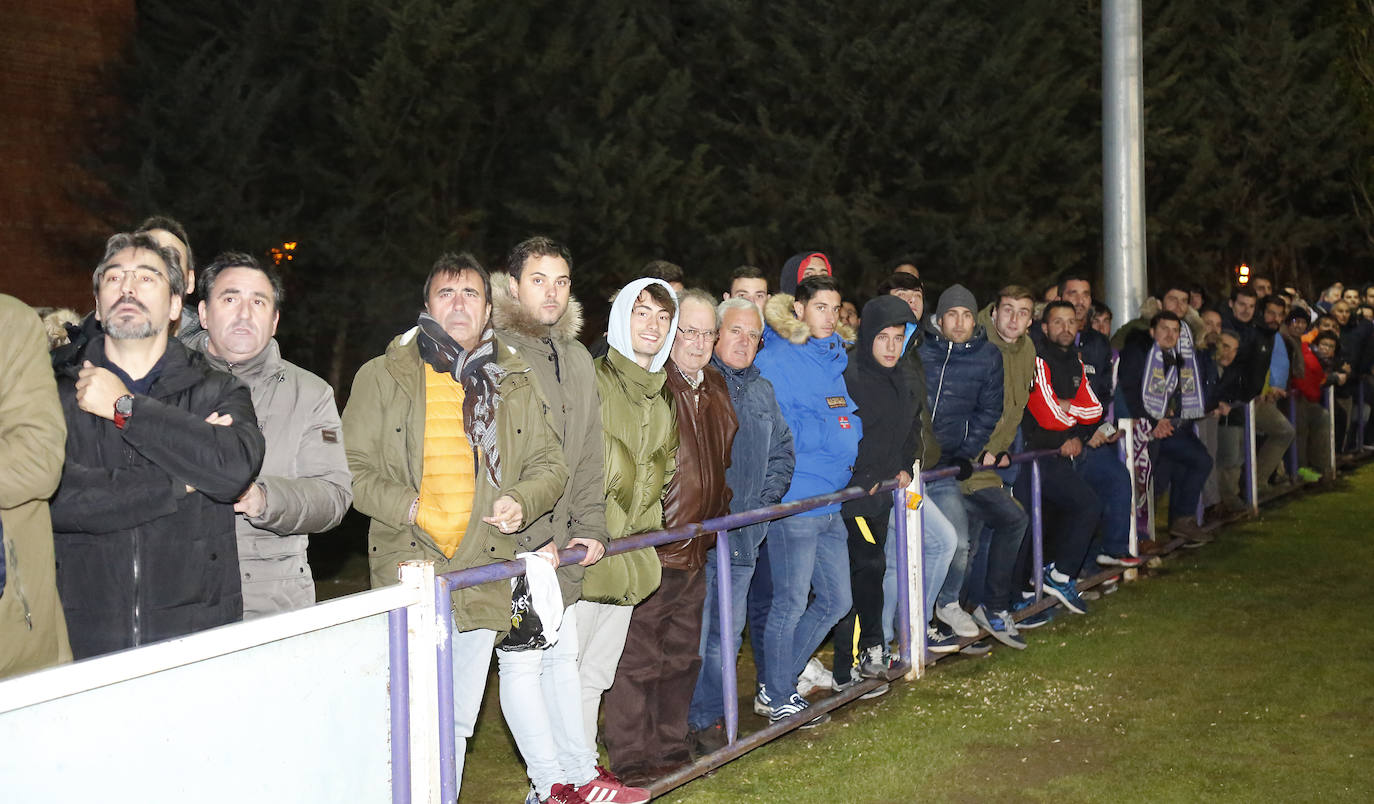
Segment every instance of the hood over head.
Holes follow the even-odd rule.
[[[880,331],[892,326],[904,325],[905,331],[903,345],[903,353],[910,345],[911,339],[917,330],[918,322],[907,303],[896,296],[887,295],[874,298],[864,305],[854,355],[857,361],[866,369],[882,371],[897,371],[897,366],[890,369],[877,363],[873,356],[873,343]]]
[[[631,282],[617,293],[610,312],[607,330],[607,341],[609,346],[631,361],[636,359],[631,345],[630,328],[630,317],[632,308],[639,294],[649,285],[658,284],[665,288],[677,304],[677,297],[670,285],[662,280],[653,278],[640,278]],[[649,369],[651,373],[660,371],[668,359],[678,324],[678,312],[675,308],[667,334],[658,352],[651,362]]]
[[[822,252],[815,251],[798,253],[789,258],[784,265],[781,273],[779,285],[779,293],[789,295],[795,295],[797,285],[801,279],[802,266],[812,257],[819,257],[825,263],[827,275],[833,276],[833,268],[827,255]]]

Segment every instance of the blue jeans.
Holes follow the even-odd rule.
[[[1009,609],[1014,585],[1013,578],[1019,553],[1029,525],[1029,516],[1005,488],[988,487],[979,489],[963,497],[970,541],[975,543],[969,551],[972,556],[966,581],[965,607],[971,610],[982,604],[991,612]]]
[[[706,567],[706,597],[704,602],[701,647],[700,652],[702,663],[689,711],[688,723],[691,729],[704,729],[724,716],[721,664],[722,639],[719,622],[717,570],[717,552],[713,549],[708,555]],[[730,568],[731,594],[730,606],[733,637],[731,655],[737,658],[740,650],[751,582],[755,573],[755,564],[751,561],[745,563],[732,563]]]
[[[1085,448],[1081,456],[1075,463],[1075,467],[1097,496],[1102,505],[1102,513],[1099,520],[1101,552],[1118,557],[1128,554],[1132,483],[1129,472],[1122,461],[1115,444],[1092,448]]]
[[[953,527],[957,540],[948,571],[937,594],[934,609],[953,603],[958,603],[968,569],[971,548],[969,525],[960,483],[953,478],[943,478],[925,486],[927,500],[935,504]]]
[[[926,622],[931,618],[937,593],[943,584],[956,548],[958,536],[954,526],[927,494],[921,509],[923,520],[922,556],[923,564],[923,602]],[[884,642],[891,645],[896,636],[896,620],[897,590],[900,577],[897,564],[895,517],[906,513],[899,509],[895,509],[889,520],[888,538],[885,545],[886,567],[883,584],[884,596],[883,622]]]
[[[776,703],[785,702],[796,690],[796,681],[803,668],[826,634],[850,609],[852,604],[846,529],[839,512],[814,516],[794,516],[772,522],[768,535],[769,553],[774,595],[765,631],[766,683],[770,698]],[[808,605],[808,595],[814,592],[814,597]]]

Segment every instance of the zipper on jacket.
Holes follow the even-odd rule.
[[[28,631],[33,631],[32,613],[23,588],[22,575],[18,566],[17,555],[12,541],[4,543],[9,569],[7,573],[8,579],[6,583],[6,590],[13,585],[21,603]],[[19,578],[19,583],[15,584],[9,582],[15,578]]]
[[[933,430],[937,417],[939,404],[941,400],[943,381],[948,362],[952,353],[953,342],[949,340],[948,344],[946,357],[942,365],[939,381],[937,385],[937,393],[935,402],[931,414],[931,423]]]
[[[140,544],[139,533],[137,528],[132,535],[133,543],[133,564],[132,568],[133,576],[132,638],[132,643],[135,647],[141,644],[140,611],[140,574],[139,570],[140,558]]]

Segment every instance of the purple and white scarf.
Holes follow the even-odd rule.
[[[1167,365],[1163,351],[1157,344],[1152,344],[1142,382],[1142,399],[1146,412],[1155,419],[1164,418],[1168,401],[1176,389],[1181,392],[1182,400],[1181,419],[1188,420],[1204,418],[1205,404],[1200,380],[1201,376],[1190,330],[1186,324],[1181,322],[1179,339],[1176,350],[1178,360],[1172,365]]]

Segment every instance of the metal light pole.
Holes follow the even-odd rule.
[[[1102,9],[1103,33],[1102,101],[1103,114],[1104,285],[1106,302],[1112,308],[1116,321],[1125,322],[1135,317],[1147,293],[1143,157],[1143,118],[1142,17],[1140,0],[1104,0]]]

